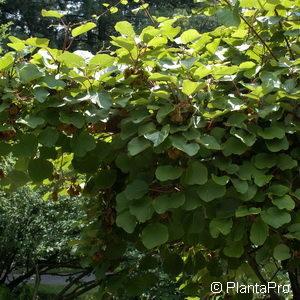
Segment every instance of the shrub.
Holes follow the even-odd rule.
[[[206,14],[215,14],[222,25],[211,32],[201,34],[192,29],[181,33],[175,19],[156,18],[157,26],[146,27],[138,37],[131,24],[125,21],[117,23],[114,29],[121,34],[112,38],[113,50],[108,54],[100,53],[94,56],[87,52],[71,52],[49,48],[47,39],[31,38],[24,41],[11,38],[11,46],[17,51],[8,53],[0,61],[2,75],[1,86],[1,155],[12,153],[18,160],[15,169],[3,175],[2,188],[13,189],[27,182],[48,185],[49,197],[55,200],[60,193],[81,194],[91,199],[87,205],[88,223],[76,248],[86,256],[81,264],[92,266],[101,286],[100,294],[104,297],[117,297],[126,293],[130,296],[139,296],[158,281],[151,263],[142,275],[126,276],[132,267],[126,264],[125,251],[132,246],[145,254],[148,260],[160,264],[169,275],[178,280],[184,292],[192,296],[208,295],[212,281],[250,281],[266,284],[267,280],[279,281],[285,273],[289,278],[295,299],[299,298],[299,283],[297,277],[299,258],[299,216],[298,205],[300,200],[298,171],[299,149],[299,47],[298,2],[266,0],[264,6],[257,0],[235,2],[225,1],[205,9]],[[94,25],[90,22],[70,30],[74,38],[92,29]],[[269,292],[272,299],[279,299],[275,290]]]

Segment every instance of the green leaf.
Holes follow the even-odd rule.
[[[16,43],[7,43],[7,47],[8,46],[13,49],[19,52],[24,50],[26,47],[24,43],[20,42]]]
[[[152,217],[154,210],[152,206],[152,202],[151,199],[147,198],[140,198],[142,199],[135,200],[131,202],[129,209],[131,214],[135,216],[136,217],[138,221],[143,223],[150,219]]]
[[[211,68],[209,68],[205,66],[200,66],[202,67],[197,68],[194,73],[194,77],[195,76],[198,78],[196,79],[200,79],[204,77],[205,77],[213,72],[213,69]]]
[[[187,44],[187,43],[191,42],[200,37],[200,33],[196,30],[194,29],[190,29],[188,30],[183,32],[180,36],[180,40],[183,44]]]
[[[292,158],[292,157],[287,154],[283,153],[280,153],[277,158],[278,160],[277,167],[281,169],[282,170],[287,170],[292,169],[296,167],[297,167],[297,161],[293,159]]]
[[[47,88],[39,86],[37,86],[33,88],[33,94],[37,101],[41,103],[45,102],[45,101],[49,95],[50,94]]]
[[[20,187],[26,184],[30,180],[29,176],[25,173],[21,171],[15,170],[13,170],[9,172],[6,177],[8,181],[12,186],[16,187]]]
[[[61,18],[65,15],[62,14],[57,11],[52,10],[48,10],[42,9],[41,14],[44,17],[48,17]]]
[[[258,153],[254,158],[254,165],[259,169],[270,168],[276,165],[277,161],[277,159],[276,155],[267,153]]]
[[[60,111],[60,115],[59,119],[62,123],[71,124],[78,128],[84,127],[83,126],[85,122],[83,115],[81,113],[71,112]]]
[[[4,55],[4,56],[0,58],[0,70],[3,71],[7,69],[8,69],[13,66],[14,62],[14,58],[11,54],[8,54]]]
[[[109,170],[101,170],[97,175],[95,179],[95,182],[98,188],[101,189],[107,189],[112,187],[115,182],[117,178],[117,175],[115,170],[113,169]]]
[[[128,212],[130,211],[124,211],[116,217],[116,225],[121,228],[128,233],[133,233],[136,226],[137,222],[135,217]]]
[[[158,278],[154,273],[150,272],[147,273],[143,272],[142,274],[134,275],[129,277],[124,283],[124,290],[129,297],[130,298],[135,298],[141,295],[146,291],[144,290],[148,290],[151,288],[156,284],[159,279]],[[120,280],[116,281],[116,284],[119,284]],[[121,280],[124,281],[123,277]]]
[[[239,66],[240,69],[250,69],[255,67],[256,65],[254,62],[250,61],[245,61],[247,62],[242,62]]]
[[[280,106],[279,107],[278,103],[273,104],[275,103],[264,106],[261,108],[257,109],[258,115],[263,118],[264,118],[273,112],[275,112],[279,110]]]
[[[129,51],[133,50],[136,46],[135,43],[134,38],[120,36],[118,37],[112,37],[112,40],[114,41],[111,42],[112,44],[117,46],[121,48],[124,48]]]
[[[273,175],[254,174],[253,176],[254,178],[254,182],[257,186],[261,187],[269,183],[273,177]]]
[[[167,105],[161,107],[158,111],[156,117],[158,122],[161,123],[164,118],[175,109],[174,105],[169,104],[165,104]]]
[[[244,194],[245,193],[248,191],[248,183],[247,181],[234,178],[231,178],[231,183],[232,181],[233,185],[237,192]]]
[[[45,123],[45,121],[42,117],[31,115],[33,116],[28,116],[24,119],[19,120],[18,123],[24,124],[28,126],[29,127],[33,128],[33,129]]]
[[[98,26],[96,24],[92,22],[87,22],[89,23],[84,24],[73,29],[72,29],[71,33],[73,37],[76,37],[82,34],[87,32],[88,31],[89,31],[94,28]]]
[[[90,92],[89,95],[92,102],[92,103],[96,104],[99,108],[103,108],[107,110],[112,106],[112,99],[111,94],[104,90],[97,92]]]
[[[155,174],[157,179],[161,181],[174,180],[178,178],[182,175],[182,168],[181,168],[177,166],[166,165],[164,166],[160,166],[156,169]]]
[[[36,65],[32,64],[25,64],[19,71],[20,80],[25,83],[35,80],[43,76],[43,72],[40,71]]]
[[[201,83],[199,82],[194,82],[187,79],[185,80],[183,80],[182,87],[182,92],[188,96],[189,96],[197,91],[197,90],[201,85]]]
[[[224,25],[228,27],[233,26],[239,26],[240,22],[240,17],[237,9],[232,10],[231,8],[223,8],[218,10],[217,9],[216,15],[219,22]]]
[[[163,25],[165,26],[162,26],[160,30],[162,34],[168,37],[168,39],[172,40],[172,39],[180,33],[181,29],[181,27],[177,26],[178,27],[174,27],[170,25],[166,24]]]
[[[29,175],[34,182],[40,182],[47,178],[48,178],[52,175],[53,171],[53,167],[52,163],[44,159],[40,158],[36,159],[34,159],[30,160],[28,167],[28,171]]]
[[[239,258],[243,255],[244,251],[243,245],[242,242],[232,242],[230,245],[225,247],[224,249],[224,253],[227,257],[238,258]]]
[[[206,147],[206,148],[214,150],[221,150],[221,148],[220,144],[219,144],[214,136],[202,136],[200,139],[200,143]]]
[[[263,245],[267,238],[269,234],[269,229],[268,225],[264,223],[261,219],[262,218],[257,218],[255,222],[255,223],[252,224],[250,232],[250,239],[253,244],[258,246]]]
[[[139,179],[135,179],[132,183],[129,183],[126,187],[124,191],[125,195],[128,199],[139,199],[143,197],[148,191],[148,184],[144,181]]]
[[[10,144],[2,142],[0,142],[0,154],[1,156],[5,156],[9,154],[10,153],[12,148]]]
[[[270,72],[264,71],[260,73],[260,77],[262,81],[262,87],[275,88],[280,88],[281,84],[281,82],[279,78],[278,78],[274,72]]]
[[[164,37],[155,37],[149,41],[148,44],[149,47],[156,47],[160,46],[165,45],[168,43],[168,39]]]
[[[227,139],[227,141],[223,144],[222,145],[222,151],[225,156],[229,156],[233,154],[242,155],[248,148],[245,144],[238,139],[234,137],[231,137]]]
[[[162,214],[169,210],[173,208],[178,208],[182,206],[185,202],[185,194],[181,192],[176,192],[178,193],[172,193],[170,197],[170,195],[162,195],[155,198],[152,203],[154,208],[157,213]]]
[[[86,132],[81,132],[78,136],[74,136],[72,140],[70,142],[71,147],[75,155],[81,157],[85,156],[87,153],[88,152],[96,148],[96,143],[93,136],[90,135]]]
[[[256,136],[245,131],[241,129],[238,129],[232,128],[230,131],[231,134],[240,140],[246,145],[249,147],[250,147],[254,144],[256,140]]]
[[[145,138],[139,137],[134,137],[128,144],[128,150],[131,156],[134,156],[138,154],[146,149],[151,146],[151,143],[147,140]]]
[[[113,6],[109,8],[110,13],[112,14],[117,13],[119,9],[117,7]]]
[[[279,244],[274,248],[273,255],[275,259],[280,261],[285,260],[291,258],[291,254],[290,249],[287,245],[283,244]]]
[[[216,184],[221,185],[226,185],[229,181],[230,178],[226,175],[222,176],[219,176],[219,177],[214,174],[211,174],[212,179]]]
[[[40,79],[39,83],[43,83],[47,85],[47,87],[51,88],[52,89],[63,88],[67,85],[66,84],[63,80],[58,79],[58,77],[54,75],[46,75]],[[36,86],[34,87],[38,87],[40,86]]]
[[[210,233],[213,238],[217,238],[218,237],[220,233],[224,235],[228,235],[231,231],[233,223],[231,219],[219,218],[213,218],[210,222],[209,227]]]
[[[291,49],[296,53],[299,55],[300,55],[300,46],[298,46],[298,45],[294,43],[294,44],[291,45]]]
[[[229,117],[226,123],[224,124],[227,126],[233,126],[241,128],[244,128],[245,125],[244,122],[247,118],[247,117],[244,113],[238,112],[232,112]]]
[[[267,140],[265,142],[267,147],[269,151],[274,152],[278,152],[282,150],[287,150],[289,148],[289,144],[287,139],[285,136],[283,139],[279,139]]]
[[[135,37],[136,34],[134,30],[132,25],[129,22],[125,21],[119,21],[121,22],[117,22],[115,26],[115,30],[121,34],[122,35],[128,36],[131,37]]]
[[[293,238],[297,238],[295,239],[300,240],[300,223],[295,223],[293,224],[288,227],[289,233],[287,235],[291,236]]]
[[[289,213],[279,209],[276,207],[271,207],[261,212],[261,217],[264,222],[269,225],[276,229],[287,223],[288,223],[291,221],[291,217]]]
[[[58,56],[57,59],[60,62],[64,64],[69,68],[74,68],[83,67],[85,64],[84,58],[76,54],[65,51],[65,52]]]
[[[168,124],[164,126],[163,126],[161,130],[162,131],[157,131],[150,133],[145,134],[144,137],[149,140],[153,142],[153,146],[156,147],[162,143],[163,142],[164,142],[167,137],[168,137],[170,129],[170,125]]]
[[[162,264],[164,272],[172,276],[176,276],[180,274],[182,271],[184,264],[182,258],[176,253],[169,253],[163,260],[163,264]]]
[[[215,54],[219,46],[221,40],[222,39],[216,38],[212,41],[214,42],[209,43],[206,45],[206,49],[212,54]],[[225,66],[221,66],[223,67],[219,69],[219,73],[217,77],[218,79],[222,77],[227,74],[223,74],[223,73],[226,69],[226,67]],[[216,72],[216,71],[214,71],[213,73],[215,76]],[[230,73],[232,74],[231,71]]]
[[[290,188],[284,185],[278,184],[273,184],[269,187],[268,192],[269,194],[273,194],[277,196],[284,196],[285,194],[290,192]]]
[[[152,73],[148,79],[154,81],[165,81],[176,82],[176,77],[163,73]]]
[[[275,126],[271,126],[273,127],[268,127],[263,129],[263,130],[261,129],[257,131],[257,134],[267,140],[276,138],[281,139],[285,137],[285,131],[279,127]]]
[[[21,136],[18,144],[13,145],[13,149],[12,151],[14,156],[19,157],[25,156],[26,157],[32,157],[36,154],[37,150],[38,143],[37,138],[33,135],[27,134]]]
[[[101,68],[113,65],[113,63],[115,60],[115,58],[107,54],[96,54],[89,62],[89,67],[96,68]]]
[[[202,185],[197,188],[197,193],[202,200],[206,202],[209,202],[215,199],[220,198],[224,196],[226,192],[226,188],[223,186],[215,183],[214,181],[210,179],[206,184]]]
[[[183,177],[183,181],[185,184],[192,185],[201,185],[206,183],[208,179],[208,172],[206,166],[200,162],[194,161],[188,165],[188,167],[182,177]]]
[[[173,146],[179,150],[184,152],[190,156],[193,156],[197,154],[200,148],[200,147],[198,144],[194,143],[187,143],[186,139],[184,137],[180,136],[171,136],[170,139],[172,143]]]
[[[151,249],[163,244],[165,244],[168,240],[169,236],[167,227],[165,225],[158,223],[153,223],[155,224],[150,224],[145,227],[142,232],[142,241],[146,248]]]
[[[42,131],[38,137],[38,142],[47,147],[54,147],[59,137],[59,134],[57,130],[50,128],[46,128],[46,129]]]
[[[43,48],[44,47],[48,47],[49,41],[50,43],[49,39],[43,38],[29,38],[24,42],[28,45],[32,45],[31,46]]]
[[[277,197],[273,199],[272,198],[272,203],[280,209],[293,210],[295,207],[295,203],[293,199],[288,195],[285,195],[281,197]]]
[[[236,211],[235,214],[235,215],[238,219],[239,217],[243,217],[254,214],[258,214],[262,211],[261,210],[260,208],[252,207],[248,208],[247,206],[239,206]]]

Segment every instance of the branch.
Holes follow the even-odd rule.
[[[68,300],[77,299],[77,297],[83,294],[99,285],[101,283],[98,281],[90,281],[92,282],[88,282],[84,288],[76,292],[73,292],[67,295],[62,298],[64,300]]]
[[[300,297],[296,297],[300,295],[300,286],[299,288],[297,269],[294,271],[296,272],[288,271],[289,278],[291,283],[291,287],[293,292],[294,299],[296,299]]]
[[[145,14],[151,21],[156,28],[159,24],[156,20],[155,21],[152,15],[151,15],[147,7],[144,8]],[[141,0],[142,5],[146,5],[145,4],[144,0]]]
[[[261,42],[266,48],[272,57],[277,61],[279,61],[275,55],[270,48],[258,33],[252,25],[253,24],[250,24],[242,14],[239,14],[240,17],[247,25],[254,34]],[[229,6],[232,8],[232,5],[227,1],[229,0],[224,0],[228,5]]]
[[[59,300],[63,299],[63,294],[67,291],[78,281],[82,278],[87,275],[87,272],[83,272],[83,273],[76,277],[72,280],[56,295],[55,300]]]
[[[290,46],[290,44],[288,40],[287,36],[284,35],[284,38],[288,49],[290,53],[292,59],[295,60],[295,57],[293,52]],[[284,30],[283,26],[282,21],[279,21],[279,25],[282,30]],[[276,16],[279,16],[277,11],[275,8],[275,12]]]
[[[262,284],[266,286],[268,285],[268,281],[263,277],[259,269],[259,267],[255,259],[248,253],[246,253],[246,257],[251,268],[252,268],[256,275],[259,279]],[[273,300],[280,300],[280,298],[277,294],[272,291],[270,291],[270,299]]]

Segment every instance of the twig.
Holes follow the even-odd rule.
[[[151,15],[147,7],[145,6],[144,8],[145,14],[151,21],[156,28],[159,24],[156,20],[155,21],[152,15]],[[146,5],[145,4],[144,0],[141,0],[142,5]]]
[[[254,34],[261,42],[266,48],[272,57],[277,61],[279,61],[278,59],[267,44],[266,43],[254,28],[246,19],[242,14],[239,14],[240,18],[244,21]],[[229,0],[224,0],[228,5],[229,6],[232,8],[232,5],[227,1]]]
[[[293,52],[290,46],[290,44],[287,37],[284,34],[284,38],[288,49],[290,53],[292,59],[295,60],[295,57]],[[283,21],[279,21],[279,25],[282,30],[284,30],[282,22]],[[277,11],[275,8],[275,12],[276,16],[279,16]]]

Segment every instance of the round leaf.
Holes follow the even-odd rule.
[[[51,176],[53,172],[53,165],[48,161],[41,158],[37,158],[39,159],[34,159],[30,161],[28,167],[28,171],[29,175],[34,182],[39,182]]]
[[[274,249],[273,254],[274,258],[280,261],[285,260],[290,258],[291,256],[290,250],[288,246],[284,244],[278,244]]]
[[[166,166],[161,166],[157,168],[155,174],[157,179],[161,181],[173,180],[179,178],[182,174],[182,170],[180,167],[168,165],[164,165]]]
[[[183,182],[189,185],[201,185],[207,182],[208,178],[208,172],[206,166],[200,162],[195,161],[191,163],[190,163],[188,167],[183,175]]]
[[[203,201],[208,202],[209,202],[213,200],[224,196],[226,192],[226,188],[223,186],[215,183],[214,181],[210,179],[207,183],[203,185],[198,187],[197,192],[199,196]]]
[[[128,184],[124,192],[127,198],[130,199],[137,199],[141,198],[147,193],[148,189],[148,185],[145,181],[138,179],[137,179],[132,182],[133,183]]]
[[[253,244],[258,245],[263,245],[267,238],[269,233],[269,229],[267,224],[264,223],[261,219],[262,218],[258,218],[255,223],[252,224],[250,232],[250,239]]]
[[[96,24],[92,22],[89,22],[85,24],[77,27],[72,30],[71,33],[73,37],[79,36],[80,35],[88,31],[89,31],[94,28],[98,26]]]
[[[142,241],[146,248],[151,249],[167,242],[169,237],[168,230],[166,226],[160,223],[153,223],[155,224],[150,224],[145,227],[142,232]]]

